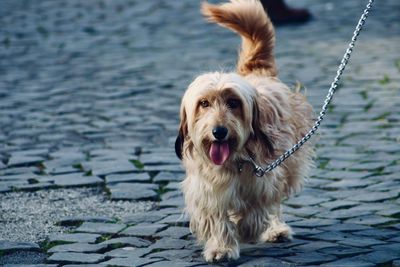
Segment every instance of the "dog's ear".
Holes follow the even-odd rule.
[[[256,142],[257,146],[261,145],[260,147],[265,155],[271,158],[274,154],[274,142],[273,144],[274,136],[273,126],[274,124],[274,114],[266,105],[262,99],[258,98],[257,100],[254,100],[253,107],[252,130],[253,130],[252,137]]]
[[[179,128],[178,135],[175,142],[175,151],[177,156],[181,161],[182,159],[183,145],[188,132],[187,125],[187,123],[186,112],[184,108],[181,109],[181,113],[180,115],[181,119]]]

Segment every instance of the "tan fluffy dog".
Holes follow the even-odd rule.
[[[292,232],[289,226],[282,220],[280,204],[283,199],[300,188],[312,162],[312,148],[306,145],[288,159],[279,167],[260,178],[256,177],[250,164],[246,164],[244,158],[252,157],[254,161],[263,166],[271,162],[301,138],[312,125],[312,109],[302,94],[293,92],[277,78],[277,71],[273,55],[274,37],[273,27],[262,6],[258,0],[231,0],[231,2],[220,5],[202,4],[202,12],[211,22],[215,22],[236,32],[243,38],[236,73],[207,73],[196,78],[188,88],[182,99],[180,128],[175,147],[177,154],[183,161],[187,176],[181,185],[185,196],[186,210],[190,217],[190,229],[205,246],[203,254],[207,261],[221,260],[222,258],[235,259],[239,258],[239,241],[273,242],[281,238],[291,238]]]

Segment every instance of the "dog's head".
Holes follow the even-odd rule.
[[[216,165],[223,165],[227,162],[236,160],[239,154],[243,154],[244,150],[250,145],[254,146],[258,142],[255,140],[262,140],[260,144],[268,150],[272,150],[272,145],[265,133],[261,131],[260,124],[262,124],[257,101],[258,95],[256,90],[245,80],[237,74],[209,73],[197,77],[188,88],[182,100],[181,111],[181,119],[179,132],[175,145],[176,154],[181,159],[187,153],[192,153],[195,149],[200,156]]]

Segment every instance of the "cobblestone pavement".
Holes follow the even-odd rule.
[[[105,266],[205,266],[200,249],[188,229],[188,219],[181,216],[183,201],[178,184],[184,174],[172,147],[177,129],[180,98],[191,79],[203,71],[233,68],[239,38],[226,30],[205,23],[198,12],[199,1],[77,0],[41,1],[1,0],[0,8],[0,240],[0,265],[19,266],[30,264],[37,266]],[[285,201],[284,217],[296,232],[293,242],[259,245],[243,244],[241,260],[216,264],[223,266],[286,266],[299,265],[354,266],[400,266],[400,155],[399,151],[400,135],[400,3],[396,0],[378,1],[362,33],[317,143],[317,167],[302,193]],[[316,18],[306,25],[277,28],[277,58],[282,80],[292,85],[299,81],[307,87],[309,98],[317,110],[320,106],[366,1],[292,1],[288,3],[309,7]],[[71,212],[92,196],[97,202],[85,213]],[[85,192],[81,201],[66,196],[69,192]],[[35,224],[43,220],[43,232],[34,234]],[[121,206],[122,212],[111,212]]]

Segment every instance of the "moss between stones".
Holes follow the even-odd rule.
[[[138,160],[134,159],[131,159],[130,162],[133,163],[136,168],[140,170],[144,169],[144,164]]]

